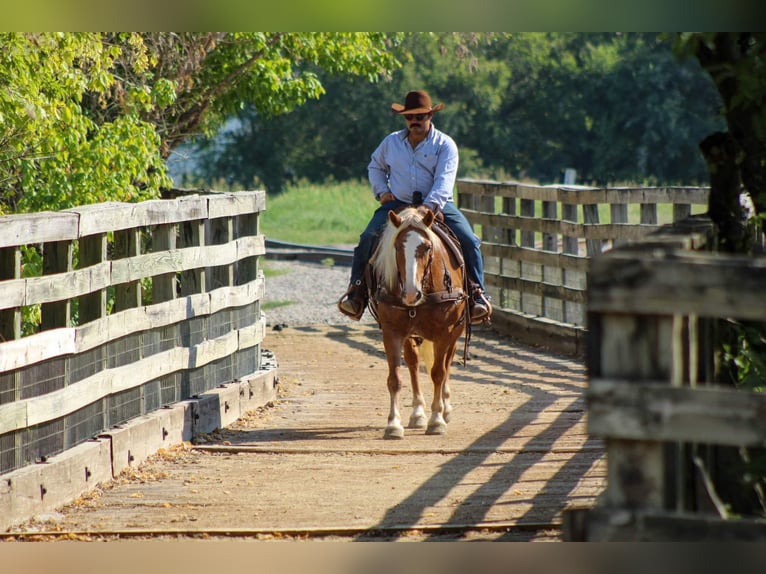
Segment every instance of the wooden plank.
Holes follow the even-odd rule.
[[[70,272],[73,264],[73,242],[69,240],[45,243],[43,247],[43,275],[55,275],[60,279],[60,274]],[[69,327],[71,319],[71,299],[67,296],[41,305],[41,321],[40,328],[44,330],[62,327]],[[28,300],[38,302],[37,300],[28,296]]]
[[[536,249],[512,245],[487,242],[489,243],[482,243],[481,249],[485,255],[494,256],[510,261],[516,262],[521,261],[529,263],[534,263],[552,267],[574,271],[587,272],[589,265],[589,259],[583,256],[573,255],[562,253],[553,253],[541,251]]]
[[[117,284],[134,281],[164,273],[182,272],[206,266],[229,266],[244,258],[257,256],[265,254],[265,239],[263,235],[245,237],[221,244],[198,247],[189,247],[139,255],[115,260],[111,263],[111,284]]]
[[[588,204],[583,206],[584,225],[582,236],[586,238],[586,249],[588,257],[592,257],[598,254],[602,251],[602,240],[607,238],[601,238],[597,239],[590,237],[592,230],[599,226],[599,219],[598,204]]]
[[[110,262],[105,262],[85,268],[53,275],[38,277],[32,277],[24,280],[25,289],[24,304],[39,303],[45,303],[78,297],[102,289],[106,289],[110,284]]]
[[[42,331],[20,339],[7,341],[0,344],[0,372],[6,372],[59,356],[76,352],[75,338],[77,329],[69,327]]]
[[[0,372],[5,372],[59,356],[83,352],[130,334],[152,329],[159,329],[195,317],[210,314],[228,307],[237,307],[249,304],[263,297],[265,279],[261,276],[254,281],[240,286],[222,288],[209,293],[194,295],[166,302],[124,310],[75,328],[64,328],[45,331],[17,340],[0,343]]]
[[[584,303],[586,299],[586,295],[585,291],[571,288],[555,284],[551,284],[535,280],[527,280],[523,278],[502,276],[486,273],[486,284],[505,289],[517,290],[529,295],[544,297],[548,297],[576,303]]]
[[[766,258],[708,253],[684,253],[654,249],[650,253],[616,252],[606,254],[592,260],[589,288],[589,308],[594,311],[630,312],[640,314],[695,314],[706,317],[730,317],[754,320],[766,320],[766,299],[763,295],[763,289],[766,284]]]
[[[207,215],[207,200],[199,196],[190,196],[171,200],[154,200],[138,203],[107,202],[68,209],[65,213],[73,213],[79,217],[79,236],[83,237],[111,231],[117,231],[146,226],[175,223],[198,219],[205,219]]]
[[[67,241],[76,239],[78,235],[78,218],[77,214],[62,212],[36,212],[38,213],[8,215],[0,217],[0,227],[3,231],[0,235],[0,248],[45,243],[56,241]]]
[[[186,348],[177,347],[122,366],[103,370],[74,384],[53,392],[33,398],[0,405],[0,434],[43,423],[69,414],[109,395],[138,387],[147,382],[178,371],[198,368],[230,355],[237,351],[240,345],[240,330],[233,330],[218,339],[206,340],[197,345]],[[260,343],[259,339],[265,332],[265,326],[247,327],[241,337],[243,345],[250,346]]]
[[[106,232],[100,234],[84,237],[79,240],[79,265],[81,269],[104,264],[108,258],[108,242]],[[92,292],[80,297],[78,304],[79,321],[80,325],[107,315],[107,291],[105,287],[97,287],[92,283],[90,287]],[[107,273],[106,277],[109,277],[110,268],[107,263],[106,267]]]
[[[176,298],[176,272],[174,271],[153,276],[152,279],[152,302],[157,303],[170,300]],[[156,227],[152,234],[152,251],[156,253],[159,252],[172,252],[176,251],[176,233],[177,229],[175,224],[163,224]]]
[[[707,205],[709,193],[709,187],[657,187],[653,188],[643,187],[616,187],[607,189],[603,203],[614,204],[668,203],[672,204],[679,203],[684,203],[700,205]]]
[[[734,519],[723,519],[713,514],[695,514],[687,512],[631,511],[596,507],[591,509],[575,509],[565,512],[564,519],[566,524],[565,541],[600,542],[658,542],[665,543],[678,542],[713,543],[717,545],[729,542],[766,542],[766,523],[763,519],[742,517]],[[567,516],[570,512],[575,516]]]
[[[177,242],[177,246],[184,249],[200,247],[204,244],[204,221],[192,221],[180,223],[179,236]],[[206,284],[204,267],[195,267],[195,268],[183,270],[180,275],[181,283],[181,295],[184,296],[204,292]]]
[[[587,347],[587,364],[590,378],[603,378],[626,379],[637,385],[643,380],[669,380],[672,358],[669,341],[672,319],[654,316],[639,317],[621,314],[596,314],[589,311],[589,339]],[[656,441],[639,442],[617,438],[610,438],[606,440],[607,468],[607,488],[604,494],[604,504],[617,507],[655,509],[663,507],[667,485],[666,460],[662,442]]]
[[[258,212],[265,210],[265,191],[242,191],[233,193],[206,195],[208,203],[208,218],[212,220],[220,218],[238,216],[236,215]]]
[[[260,219],[258,213],[248,213],[238,215],[235,220],[235,231],[239,246],[245,244],[239,240],[246,238],[251,238],[262,237],[260,233]],[[255,280],[258,273],[258,260],[257,256],[250,256],[242,254],[239,258],[236,264],[235,271],[236,272],[235,283],[239,285]]]
[[[15,247],[0,248],[0,342],[21,338],[21,312],[18,308],[23,300],[23,287],[17,283],[15,287],[9,288],[11,296],[6,297],[5,288],[6,280],[11,279],[17,280],[21,278],[21,249]]]
[[[502,182],[468,179],[459,179],[457,183],[460,192],[481,195],[491,194],[496,196],[558,202],[576,205],[599,204],[684,203],[696,205],[707,205],[709,187],[634,187],[598,188],[586,186],[571,186],[555,184],[550,186],[538,186],[522,184],[515,182]]]
[[[763,446],[766,442],[766,395],[720,386],[676,387],[660,383],[630,384],[620,380],[592,378],[586,394],[588,405],[588,431],[597,436],[623,439],[661,441],[683,441],[738,446]]]
[[[584,223],[574,223],[563,220],[549,220],[537,218],[533,214],[528,216],[521,216],[502,214],[487,214],[469,210],[465,210],[466,214],[474,224],[496,227],[515,228],[523,231],[555,234],[600,241],[615,240],[634,241],[641,240],[658,230],[658,225],[599,223],[596,214],[597,205],[588,206],[588,217],[591,221]]]
[[[125,259],[129,259],[139,256],[141,252],[140,229],[136,228],[129,228],[115,232],[113,245],[114,255],[114,260],[112,264],[112,280],[115,287],[113,311],[119,311],[140,306],[142,299],[141,288],[138,282],[127,279],[123,282],[115,278],[115,265],[118,269],[130,263],[124,263]]]

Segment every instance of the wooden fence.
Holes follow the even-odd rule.
[[[52,457],[139,416],[205,393],[223,384],[250,376],[262,369],[261,344],[266,327],[259,308],[265,282],[257,260],[264,252],[264,238],[259,233],[259,214],[265,207],[265,192],[240,192],[190,196],[132,204],[108,203],[55,212],[0,217],[0,476]],[[14,482],[9,478],[0,482],[0,495],[6,495]],[[128,451],[116,470],[136,457]],[[35,273],[33,264],[25,266],[23,262],[42,262]]]
[[[518,183],[460,179],[458,183],[458,204],[473,225],[479,227],[485,264],[485,282],[495,308],[492,322],[505,331],[517,334],[529,342],[548,345],[568,353],[579,354],[584,352],[588,260],[595,255],[616,246],[642,238],[666,222],[659,217],[665,203],[672,221],[679,221],[691,215],[696,205],[701,212],[707,204],[708,188],[689,187],[633,188],[595,188],[579,186],[537,186]]]
[[[748,472],[753,480],[759,474],[757,469],[744,470],[746,458],[766,446],[766,395],[721,379],[722,348],[719,333],[744,322],[766,328],[766,256],[728,256],[712,251],[713,225],[703,217],[693,217],[676,226],[669,226],[630,247],[621,247],[592,259],[589,276],[587,361],[589,384],[586,397],[589,434],[606,439],[607,487],[597,505],[590,509],[573,509],[565,513],[565,539],[595,541],[626,540],[680,541],[685,540],[766,540],[765,508],[748,515],[737,509],[737,496],[762,497],[763,478],[746,487]]]

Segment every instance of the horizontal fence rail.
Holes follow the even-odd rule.
[[[266,326],[259,307],[265,285],[258,259],[265,251],[263,236],[259,232],[259,213],[265,209],[264,191],[194,195],[132,204],[106,203],[56,212],[0,217],[0,474],[39,462],[99,435],[103,430],[254,373],[261,368],[261,344]]]
[[[458,183],[458,204],[473,226],[479,228],[485,265],[485,283],[496,311],[492,322],[505,323],[509,331],[525,330],[529,341],[550,344],[553,337],[558,338],[566,351],[582,352],[584,339],[588,262],[595,255],[640,239],[667,223],[682,220],[707,208],[708,188],[694,187],[625,188],[599,188],[557,185],[541,186],[507,182],[461,179]]]
[[[743,499],[747,458],[763,451],[766,442],[766,396],[723,377],[720,368],[725,330],[745,324],[766,329],[766,299],[762,296],[766,278],[766,259],[761,255],[744,256],[714,252],[714,225],[703,216],[663,228],[631,246],[622,247],[595,257],[590,264],[588,295],[588,341],[587,360],[589,383],[586,395],[589,434],[606,440],[607,488],[595,508],[568,510],[565,517],[566,540],[643,540],[666,541],[703,540],[766,540],[766,522],[762,516],[735,510]],[[741,473],[732,480],[734,467]]]

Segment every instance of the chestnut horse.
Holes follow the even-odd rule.
[[[399,371],[402,353],[410,375],[413,394],[413,411],[408,424],[409,428],[426,428],[426,434],[445,434],[451,410],[449,376],[459,337],[468,323],[464,265],[459,247],[450,248],[434,230],[434,214],[431,210],[409,206],[398,212],[392,211],[370,262],[370,309],[381,327],[389,372],[387,382],[390,398],[390,407],[384,439],[402,439],[404,435],[399,406],[402,383]],[[430,419],[426,419],[425,403],[418,378],[421,352],[434,388]]]

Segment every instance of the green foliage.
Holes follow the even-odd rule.
[[[0,35],[0,212],[56,210],[76,205],[110,200],[137,201],[159,196],[160,190],[171,185],[165,161],[174,148],[193,135],[215,132],[228,116],[248,105],[267,117],[283,114],[325,93],[317,73],[346,74],[372,81],[390,73],[399,64],[392,54],[400,36],[377,33],[4,33]]]
[[[94,122],[88,110],[82,106],[86,94],[106,105],[115,80],[111,68],[120,49],[103,44],[100,34],[29,34],[7,33],[0,35],[0,200],[0,211],[33,211],[59,208],[111,199],[129,201],[143,198],[168,182],[161,159],[157,153],[158,139],[153,126],[135,117],[120,117],[100,125]]]
[[[727,342],[722,345],[722,358],[733,381],[739,387],[753,391],[761,392],[766,384],[766,338],[763,324],[751,324],[729,321],[729,328],[732,332],[726,339],[732,342]]]
[[[560,181],[564,168],[576,168],[580,183],[701,184],[707,182],[707,169],[698,147],[701,138],[721,126],[720,99],[713,84],[695,60],[675,57],[669,36],[643,33],[520,33],[514,34],[410,33],[393,50],[402,67],[384,81],[374,83],[317,72],[327,93],[280,117],[271,117],[252,107],[244,107],[216,139],[200,140],[191,152],[198,161],[197,170],[187,174],[186,183],[206,185],[220,177],[232,185],[265,187],[270,193],[278,193],[293,180],[305,178],[313,182],[365,178],[370,154],[385,134],[404,127],[401,119],[389,113],[390,102],[399,102],[410,89],[425,87],[435,101],[447,104],[433,122],[455,139],[461,150],[460,176],[513,178],[547,183]]]

